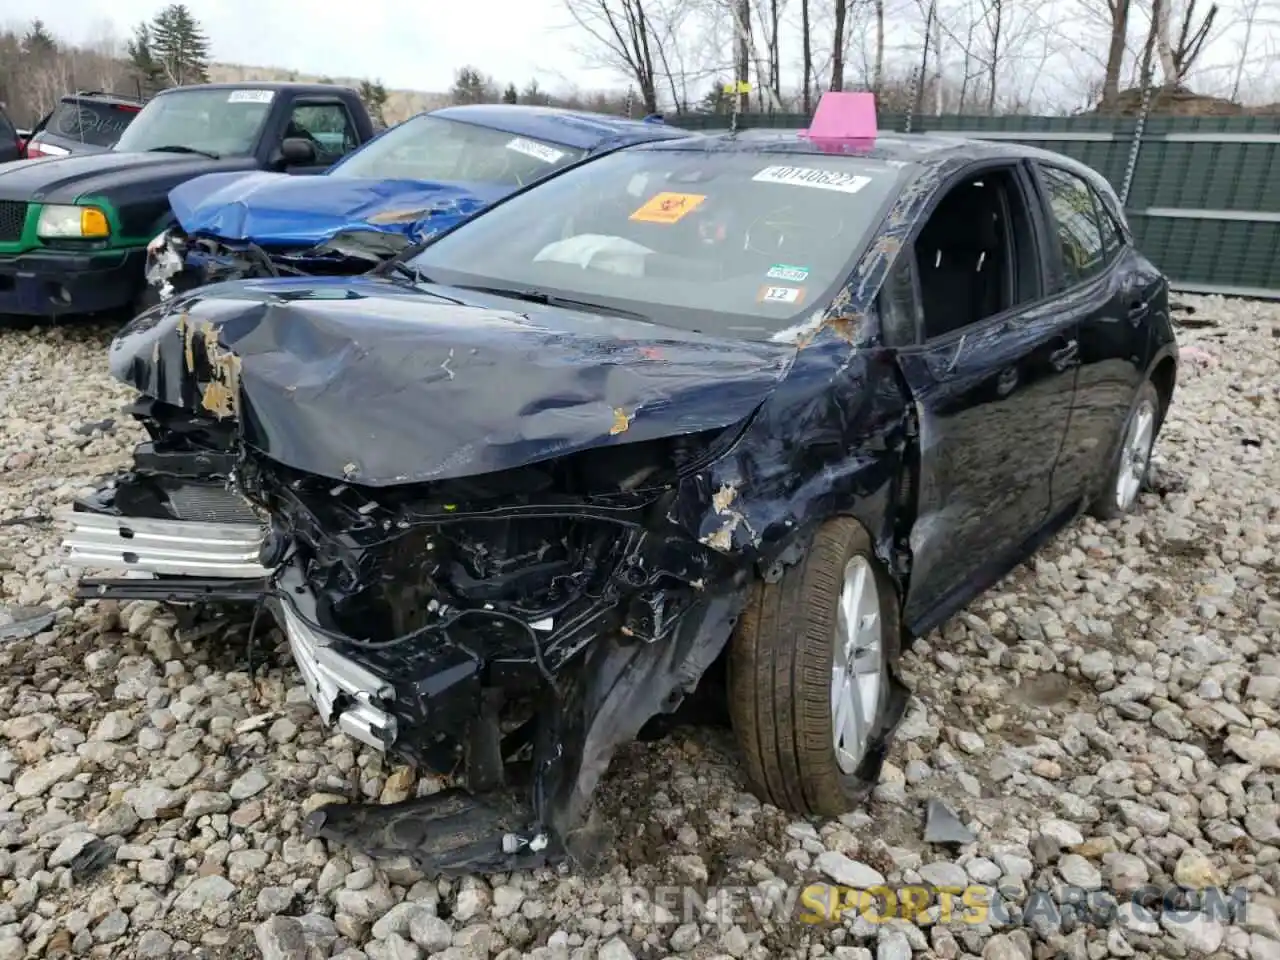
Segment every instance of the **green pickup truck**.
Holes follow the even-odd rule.
[[[111,150],[90,155],[17,161],[0,166],[0,314],[52,317],[137,307],[147,288],[144,279],[147,243],[171,224],[168,192],[178,184],[207,173],[262,170],[301,175],[320,173],[374,136],[373,122],[355,90],[341,86],[292,83],[248,82],[177,87],[160,93],[147,103]]]

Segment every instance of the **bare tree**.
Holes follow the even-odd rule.
[[[1131,0],[1104,0],[1109,18],[1110,31],[1102,90],[1101,105],[1104,112],[1113,110],[1118,99],[1120,75],[1128,45],[1128,38]]]
[[[835,22],[832,42],[831,91],[841,91],[844,87],[844,83],[846,22],[848,17],[848,0],[835,0]]]
[[[1151,32],[1154,38],[1166,87],[1179,87],[1203,51],[1219,11],[1217,3],[1211,2],[1197,24],[1196,18],[1196,0],[1188,0],[1180,18],[1176,40],[1173,36],[1172,27],[1175,15],[1171,8],[1171,0],[1153,0]]]
[[[655,46],[644,4],[639,0],[564,0],[567,10],[577,24],[596,42],[598,59],[606,66],[619,70],[634,78],[647,112],[657,113]]]
[[[801,30],[802,52],[802,110],[807,115],[812,112],[812,90],[811,79],[813,74],[812,51],[812,26],[810,20],[810,0],[801,0]]]

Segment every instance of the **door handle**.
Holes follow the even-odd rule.
[[[1071,340],[1063,347],[1050,353],[1050,362],[1056,371],[1061,372],[1076,362],[1078,358],[1078,344],[1077,340]]]

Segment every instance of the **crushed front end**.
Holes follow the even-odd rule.
[[[140,397],[125,410],[145,428],[149,438],[136,446],[131,467],[113,476],[92,495],[77,500],[63,518],[69,529],[62,541],[69,563],[84,569],[117,573],[119,577],[81,579],[77,595],[87,599],[149,599],[176,602],[259,599],[269,572],[260,562],[267,527],[259,513],[230,486],[236,462],[234,425],[150,398]]]
[[[148,245],[145,275],[157,301],[164,302],[208,284],[231,280],[272,277],[307,276],[352,276],[365,273],[408,246],[410,241],[404,235],[372,230],[345,231],[319,244],[263,247],[249,240],[231,241],[208,235],[188,235],[179,227],[173,227],[159,235]]]
[[[714,438],[696,436],[584,453],[477,477],[392,488],[365,488],[299,472],[269,460],[249,458],[240,477],[244,488],[273,518],[277,576],[269,601],[323,721],[379,750],[458,778],[465,788],[388,806],[329,806],[313,813],[310,833],[356,846],[373,856],[409,856],[427,874],[516,869],[567,854],[582,864],[592,862],[608,841],[591,823],[590,800],[615,748],[633,739],[647,720],[675,709],[725,647],[751,575],[749,566],[702,545],[668,520],[677,476],[706,457]]]

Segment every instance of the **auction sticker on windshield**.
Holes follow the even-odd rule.
[[[663,192],[654,196],[629,216],[631,221],[672,224],[677,222],[700,205],[707,199],[705,195],[686,194],[670,192]]]
[[[766,278],[796,283],[801,283],[806,280],[809,274],[808,268],[783,264],[775,264],[766,273]]]
[[[796,304],[802,303],[804,292],[803,288],[779,286],[769,286],[763,288],[760,292],[758,299],[759,303]]]
[[[565,156],[564,152],[543,144],[520,137],[516,137],[506,143],[506,148],[549,164],[556,163]]]
[[[759,182],[808,187],[856,194],[872,181],[869,177],[823,169],[789,166],[770,166],[759,171],[752,179]]]
[[[273,99],[274,95],[274,91],[268,90],[236,90],[231,92],[228,98],[228,102],[233,103],[270,103]]]

